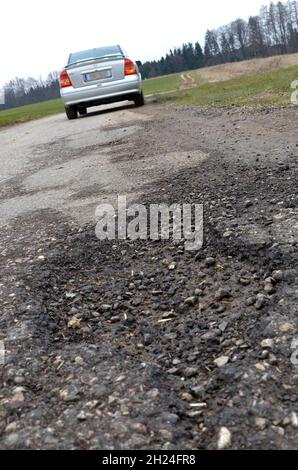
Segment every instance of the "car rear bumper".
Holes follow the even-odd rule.
[[[141,93],[141,79],[139,75],[127,76],[123,80],[107,83],[99,83],[78,88],[69,87],[63,88],[60,91],[61,97],[65,106],[76,105],[94,106],[101,102],[104,103],[119,101],[129,99],[129,97],[136,93]]]

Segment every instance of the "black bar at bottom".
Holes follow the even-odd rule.
[[[65,451],[1,451],[0,456],[1,468],[9,468],[3,466],[6,464],[11,466],[13,464],[20,465],[23,469],[25,465],[30,465],[30,469],[41,468],[41,465],[66,465],[66,468],[74,467],[93,469],[119,466],[125,468],[137,469],[143,466],[149,467],[156,466],[160,466],[171,468],[181,465],[186,468],[191,468],[198,467],[204,469],[214,468],[214,465],[222,466],[229,465],[229,470],[234,467],[235,469],[239,470],[239,465],[259,465],[264,462],[268,465],[272,462],[275,466],[280,464],[284,467],[288,461],[293,461],[293,452],[265,451],[189,451],[117,451]]]

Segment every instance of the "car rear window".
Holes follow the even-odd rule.
[[[107,47],[103,47],[91,49],[83,51],[70,54],[68,62],[68,64],[75,63],[86,60],[96,58],[101,58],[105,56],[114,55],[118,55],[116,54],[122,55],[122,52],[119,46],[111,46]]]

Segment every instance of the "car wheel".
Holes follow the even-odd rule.
[[[74,106],[68,106],[70,107],[66,107],[65,110],[67,117],[69,120],[76,119],[78,117],[77,108]]]
[[[79,108],[79,110],[78,110],[80,115],[82,116],[87,114],[87,108]]]
[[[144,105],[145,103],[144,95],[143,92],[136,94],[134,100],[136,108],[137,107],[139,107]]]

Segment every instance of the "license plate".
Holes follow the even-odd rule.
[[[93,72],[84,74],[84,81],[86,82],[90,81],[99,80],[110,78],[112,77],[112,72],[109,68],[108,70],[104,70],[98,71]]]

